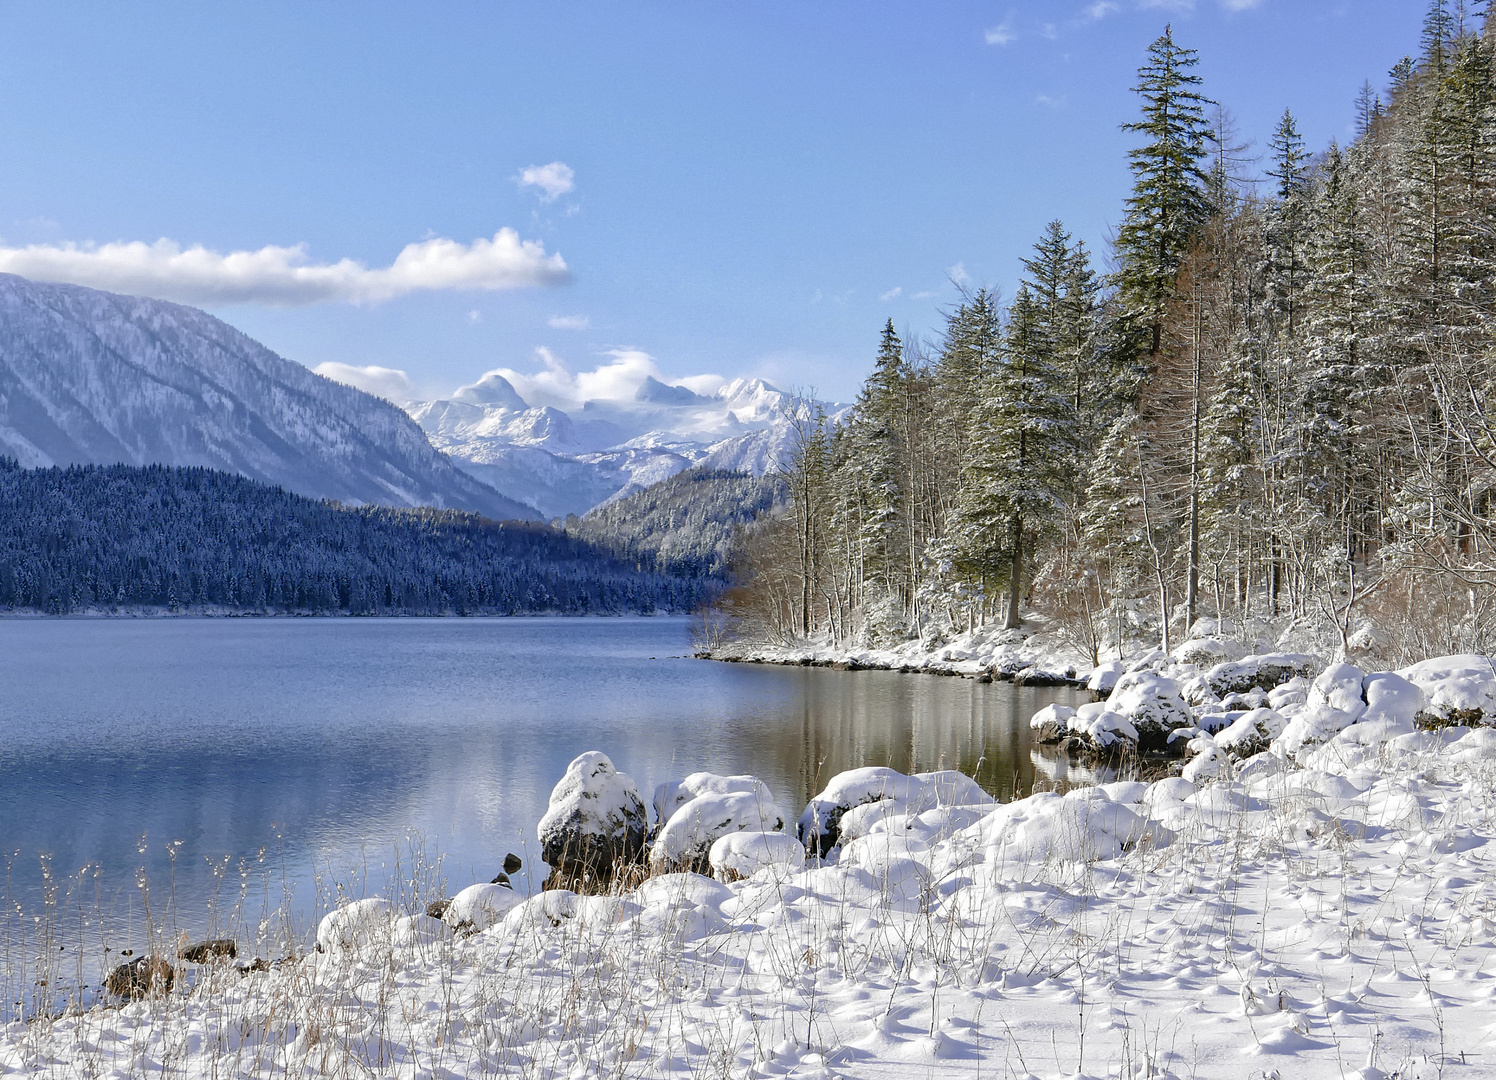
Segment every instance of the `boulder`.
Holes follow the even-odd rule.
[[[1036,739],[1043,744],[1052,744],[1060,742],[1067,737],[1069,730],[1069,722],[1076,714],[1077,709],[1056,703],[1045,707],[1034,714],[1030,720],[1030,727],[1033,731]]]
[[[746,793],[753,794],[766,804],[773,803],[772,793],[762,781],[751,775],[724,776],[708,772],[696,772],[682,779],[667,781],[656,788],[652,802],[657,828],[663,827],[682,806],[699,796],[711,794]]]
[[[807,850],[819,856],[826,856],[840,841],[840,822],[847,812],[864,804],[890,800],[904,813],[919,813],[938,806],[990,804],[996,801],[972,779],[952,769],[909,776],[885,767],[865,767],[841,773],[832,778],[825,789],[811,800],[798,822],[797,833]]]
[[[520,905],[524,900],[509,886],[486,883],[469,886],[454,896],[442,915],[442,921],[456,930],[475,933],[485,930],[499,922],[514,908]]]
[[[1304,703],[1294,713],[1274,743],[1275,751],[1296,757],[1309,747],[1326,742],[1357,721],[1367,708],[1362,694],[1365,672],[1351,664],[1337,663],[1329,666],[1315,679]]]
[[[1193,716],[1181,693],[1180,685],[1174,680],[1146,670],[1128,672],[1118,682],[1106,704],[1107,711],[1116,714],[1130,723],[1136,733],[1135,741],[1138,751],[1144,753],[1175,752],[1182,749],[1171,744],[1171,737],[1174,731],[1193,726]]]
[[[1254,688],[1270,691],[1295,677],[1312,678],[1324,668],[1324,661],[1310,654],[1292,653],[1273,653],[1249,656],[1237,661],[1218,664],[1206,674],[1206,680],[1214,695],[1224,698],[1228,694],[1249,692]]]
[[[166,960],[152,956],[141,956],[114,968],[106,978],[104,988],[108,993],[121,997],[134,998],[169,993],[174,986],[175,970]]]
[[[238,954],[236,942],[232,939],[209,939],[178,949],[178,958],[194,964],[202,965],[224,960],[235,960]]]
[[[750,877],[762,870],[775,868],[787,874],[801,870],[805,860],[805,848],[794,836],[780,832],[759,833],[747,832],[735,832],[721,837],[714,842],[709,852],[708,861],[714,876],[720,881],[729,882]]]
[[[1283,715],[1274,710],[1266,708],[1257,708],[1242,714],[1229,727],[1214,736],[1214,745],[1239,759],[1243,759],[1264,752],[1275,738],[1283,733],[1288,721]]]
[[[1117,681],[1126,673],[1128,666],[1124,661],[1118,660],[1105,663],[1095,668],[1087,682],[1086,687],[1099,700],[1105,700],[1115,687]]]
[[[1496,670],[1490,657],[1477,654],[1465,654],[1429,659],[1401,670],[1398,674],[1421,691],[1424,700],[1416,719],[1419,727],[1430,729],[1455,726],[1491,725],[1496,722]]]
[[[591,751],[573,760],[551,794],[549,805],[537,828],[544,861],[553,868],[545,888],[569,888],[579,892],[603,891],[622,870],[639,862],[644,854],[648,830],[647,812],[634,782],[627,774],[619,773],[606,755]]]
[[[697,796],[677,807],[662,827],[651,849],[650,866],[652,873],[701,872],[707,869],[709,852],[718,838],[735,833],[767,834],[781,832],[785,823],[784,816],[767,796],[765,792],[749,791],[708,792]]]
[[[388,943],[393,922],[397,915],[395,907],[387,898],[373,897],[351,902],[329,913],[319,923],[316,938],[318,951],[326,953],[353,951]]]

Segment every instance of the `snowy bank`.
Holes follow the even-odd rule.
[[[1454,658],[1397,672],[1362,673],[1341,664],[1213,732],[1198,731],[1195,762],[1220,757],[1220,768],[1151,783],[1116,783],[997,804],[956,776],[864,769],[834,777],[801,816],[801,831],[826,857],[811,857],[759,804],[751,778],[700,775],[660,787],[655,802],[672,820],[696,799],[754,798],[755,810],[710,844],[708,863],[718,877],[671,871],[591,897],[557,889],[528,899],[490,885],[457,899],[470,917],[440,922],[378,898],[350,903],[323,920],[321,950],[262,971],[223,965],[151,997],[0,1029],[0,1069],[56,1076],[724,1076],[907,1077],[911,1070],[944,1076],[1381,1078],[1496,1075],[1496,904],[1496,718],[1479,665]],[[589,754],[557,789],[560,804],[592,783],[632,809],[631,783]],[[1451,715],[1479,707],[1479,726],[1449,723]]]

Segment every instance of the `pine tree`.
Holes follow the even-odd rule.
[[[978,411],[967,475],[969,494],[960,507],[966,549],[985,545],[1002,552],[1009,576],[1005,628],[1018,628],[1027,566],[1036,537],[1059,516],[1068,497],[1068,466],[1074,443],[1074,417],[1061,373],[1054,366],[1055,341],[1041,306],[1026,284],[1020,288],[1008,315],[1002,362]]]
[[[1290,340],[1297,334],[1299,294],[1303,285],[1304,272],[1302,247],[1308,214],[1306,172],[1307,155],[1295,120],[1290,111],[1285,110],[1271,140],[1272,165],[1267,174],[1276,181],[1274,197],[1269,210],[1267,235],[1269,260],[1265,275],[1268,291],[1268,300],[1276,309],[1281,333]]]
[[[1169,27],[1150,47],[1149,60],[1140,70],[1136,91],[1143,100],[1143,120],[1123,125],[1123,131],[1144,135],[1146,142],[1128,153],[1134,184],[1116,240],[1117,280],[1125,319],[1139,336],[1138,347],[1152,358],[1162,345],[1164,310],[1173,293],[1175,278],[1196,234],[1213,210],[1207,195],[1209,181],[1200,164],[1207,158],[1210,133],[1204,109],[1210,102],[1197,90],[1202,80],[1192,72],[1198,61],[1197,52],[1176,45]]]

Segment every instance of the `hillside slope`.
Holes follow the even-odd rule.
[[[198,466],[229,471],[308,496],[363,503],[464,509],[494,518],[536,519],[535,511],[500,494],[454,466],[403,411],[388,402],[327,379],[275,353],[205,312],[177,304],[0,274],[0,451],[28,467],[81,463]]]
[[[199,468],[96,466],[26,470],[0,457],[0,608],[56,614],[146,609],[414,615],[556,613],[577,614],[692,610],[707,597],[713,585],[640,569],[607,549],[536,523],[491,521],[461,512],[369,506],[354,508],[316,501],[227,473]]]

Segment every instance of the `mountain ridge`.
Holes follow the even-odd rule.
[[[497,519],[537,519],[534,509],[501,494],[456,466],[399,406],[318,374],[278,354],[204,311],[174,303],[0,274],[0,451],[27,467],[80,464],[200,466],[232,472],[307,496],[357,503],[461,509]]]

